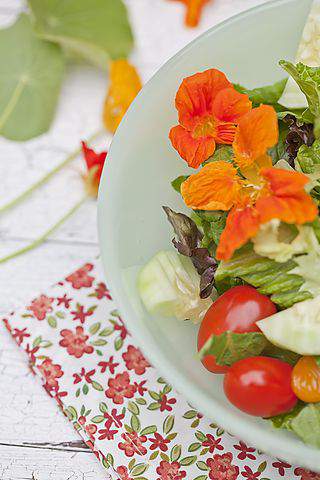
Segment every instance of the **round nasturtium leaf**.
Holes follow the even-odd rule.
[[[133,38],[125,6],[122,0],[27,0],[35,20],[35,27],[37,32],[41,37],[58,43],[67,50],[83,57],[102,68],[106,68],[108,59],[126,58],[130,53],[133,43]]]
[[[47,131],[53,118],[63,76],[65,61],[63,53],[59,46],[38,38],[34,33],[29,17],[23,13],[13,25],[8,28],[0,30],[0,135],[14,141],[24,141],[39,135]]]

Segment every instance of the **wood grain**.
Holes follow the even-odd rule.
[[[0,328],[0,480],[97,480],[110,478],[80,439],[27,368],[23,354],[17,348],[4,330]],[[80,141],[101,127],[101,110],[107,84],[107,75],[89,66],[69,65],[54,124],[49,133],[31,141],[18,144],[0,138],[0,176],[1,180],[0,205],[13,198],[77,147]],[[0,316],[22,305],[38,293],[83,263],[98,255],[95,202],[88,202],[44,245],[31,253],[0,266]],[[186,44],[206,29],[233,14],[262,2],[264,0],[216,0],[207,6],[201,26],[194,30],[184,28],[182,21],[183,7],[180,3],[167,0],[126,0],[136,37],[136,48],[131,58],[139,69],[145,82],[169,58]],[[0,219],[0,256],[23,246],[53,224],[63,212],[80,198],[83,188],[79,173],[82,167],[79,159],[41,189],[25,203]],[[26,3],[22,0],[0,0],[0,27],[10,24],[21,10],[26,9]],[[95,145],[105,148],[110,144],[110,136],[104,135]]]

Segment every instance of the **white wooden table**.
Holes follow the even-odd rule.
[[[39,384],[34,379],[27,368],[24,356],[17,348],[5,330],[0,326],[0,480],[84,480],[109,478]],[[29,142],[19,144],[0,139],[0,205],[14,197],[78,146],[80,139],[84,139],[99,128],[102,103],[107,85],[106,74],[87,66],[68,66],[56,119],[49,133]],[[96,205],[93,201],[86,204],[54,235],[41,247],[31,253],[0,266],[0,317],[22,305],[42,290],[98,253],[96,226]],[[126,0],[136,37],[136,48],[132,58],[145,81],[172,55],[199,34],[220,21],[240,11],[261,3],[266,0],[216,0],[206,8],[204,17],[199,28],[191,30],[185,28],[182,21],[183,7],[180,3],[167,0]],[[80,163],[75,162],[21,206],[0,218],[0,256],[15,250],[29,242],[52,224],[81,196],[83,187],[79,175]],[[9,25],[20,11],[27,8],[23,0],[0,0],[0,26]],[[106,137],[97,144],[105,147],[110,143],[110,137]]]

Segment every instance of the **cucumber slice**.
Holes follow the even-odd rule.
[[[258,321],[257,324],[263,333],[271,343],[277,346],[294,352],[303,355],[320,355],[320,296],[296,304],[292,307],[277,313],[265,319]]]
[[[320,4],[315,1],[311,10],[304,28],[300,44],[299,45],[296,57],[296,62],[301,62],[309,66],[320,66],[320,46],[318,41],[320,34]],[[301,91],[296,82],[290,77],[279,101],[280,104],[288,108],[306,108],[308,105],[305,95]]]
[[[206,312],[212,303],[212,299],[200,299],[199,294],[199,288],[200,278],[191,261],[188,257],[182,256],[173,251],[160,251],[143,267],[138,276],[138,288],[140,296],[146,308],[150,313],[162,315],[168,317],[173,316],[180,320],[190,319],[195,323],[200,323]]]

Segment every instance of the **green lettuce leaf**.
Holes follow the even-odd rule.
[[[296,353],[276,346],[268,342],[268,344],[267,345],[263,351],[263,355],[266,356],[278,359],[290,364],[290,365],[294,366],[301,357],[302,356]]]
[[[311,174],[318,170],[320,178],[320,172],[319,168],[320,162],[320,140],[315,140],[311,147],[306,146],[308,145],[303,145],[299,148],[297,156],[297,161],[299,165],[302,172],[307,174]]]
[[[106,70],[108,63],[108,59],[127,58],[133,46],[133,38],[125,6],[122,0],[70,0],[66,1],[58,0],[27,0],[34,17],[36,31],[43,38],[58,43],[69,51],[72,51]]]
[[[268,420],[270,420],[275,428],[281,428],[289,430],[291,430],[291,423],[294,418],[298,415],[305,406],[306,405],[302,402],[298,402],[294,408],[290,411],[286,413],[269,418]]]
[[[181,186],[184,181],[190,176],[186,175],[182,175],[180,176],[179,176],[172,181],[171,184],[173,188],[176,192],[181,193]]]
[[[233,155],[234,157],[233,149],[231,146],[227,145],[218,145],[213,155],[207,160],[203,163],[205,164],[216,161],[223,161],[231,163],[233,163]]]
[[[279,263],[275,261],[256,254],[253,250],[250,243],[237,252],[229,261],[221,261],[215,273],[215,282],[217,290],[220,292],[220,285],[224,285],[226,281],[231,278],[239,278],[245,282],[255,287],[262,293],[271,296],[271,300],[281,308],[287,308],[298,302],[313,297],[312,293],[304,287],[305,281],[303,277],[293,272],[297,265],[296,258],[283,263]]]
[[[313,404],[311,403],[305,406],[301,410],[290,422],[290,430],[291,430],[302,439],[304,443],[311,445],[315,447],[320,448],[320,403]]]
[[[194,211],[195,214],[201,222],[201,226],[204,234],[202,241],[202,246],[209,248],[213,246],[212,243],[216,246],[218,245],[221,235],[224,229],[226,224],[227,212],[219,211],[206,212],[204,211]]]
[[[320,67],[310,67],[305,65],[301,62],[295,65],[293,63],[283,60],[282,59],[279,63],[282,68],[284,68],[297,83],[301,91],[305,94],[308,104],[309,108],[308,109],[311,114],[317,119],[320,115]]]
[[[0,31],[0,62],[1,66],[0,83],[0,135],[15,141],[24,141],[46,132],[49,128],[54,116],[65,66],[64,56],[59,46],[40,39],[35,35],[29,17],[23,13],[13,25]]]
[[[278,103],[286,85],[287,79],[283,79],[271,85],[256,88],[252,89],[248,89],[238,84],[233,85],[238,92],[248,95],[253,104],[254,107],[258,106],[261,104],[266,104],[273,105],[277,111],[283,109]]]
[[[239,334],[228,331],[218,335],[212,335],[204,345],[199,354],[201,359],[208,355],[214,355],[216,362],[220,365],[225,365],[230,366],[237,361],[252,356],[260,355],[266,346],[268,342],[264,335],[262,333],[254,332]]]

